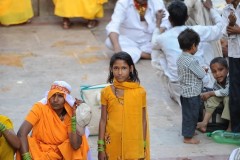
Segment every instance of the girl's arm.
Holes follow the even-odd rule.
[[[101,107],[101,116],[99,124],[99,137],[98,144],[98,149],[101,148],[103,148],[105,150],[105,144],[99,144],[100,143],[102,143],[100,141],[106,142],[104,141],[106,125],[107,117],[107,106],[103,105]],[[106,160],[107,157],[106,156],[105,151],[100,151],[98,153],[98,159],[101,160]]]
[[[19,138],[21,143],[20,152],[22,155],[29,152],[28,138],[27,137],[29,133],[32,129],[33,125],[32,127],[32,124],[25,120],[19,129],[17,135]]]
[[[146,107],[145,107],[142,109],[143,114],[142,114],[142,124],[143,124],[143,138],[144,138],[144,141],[146,141],[146,136],[147,136],[147,120],[146,120]],[[144,143],[145,143],[145,142]]]

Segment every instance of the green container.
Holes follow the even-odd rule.
[[[207,136],[212,138],[215,142],[219,143],[223,143],[232,144],[240,145],[240,133],[226,132],[228,131],[220,130],[216,130],[216,131],[209,133],[207,133]]]

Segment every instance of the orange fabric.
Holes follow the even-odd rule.
[[[123,106],[119,103],[117,98],[112,91],[111,86],[109,86],[102,90],[101,104],[107,106],[107,110],[108,116],[105,136],[106,146],[106,153],[108,154],[109,160],[121,159],[125,160],[126,159],[138,159],[144,157],[144,144],[142,122],[142,111],[145,106],[146,108],[146,93],[143,87],[142,87],[137,83],[131,82],[127,82],[119,83],[114,80],[114,87],[124,89],[124,104]],[[149,138],[147,138],[148,142],[147,148],[148,154],[146,159],[149,160]],[[146,134],[149,136],[149,133]]]
[[[74,150],[71,146],[68,135],[71,130],[71,120],[72,110],[70,106],[65,102],[64,106],[67,112],[63,121],[62,122],[56,113],[49,104],[45,105],[39,102],[32,107],[32,108],[29,114],[27,115],[26,120],[33,125],[32,134],[28,139],[29,146],[29,150],[34,160],[47,160],[45,159],[54,160],[58,160],[62,159],[69,160],[87,160],[87,153],[89,149],[86,137],[84,135],[82,138],[82,145],[78,150]],[[48,100],[54,93],[58,92],[62,93],[58,90],[54,89],[49,91]],[[17,156],[17,160],[20,160],[20,156]]]

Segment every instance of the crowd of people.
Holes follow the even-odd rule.
[[[101,91],[101,116],[99,124],[98,155],[98,160],[133,159],[150,159],[149,140],[149,124],[147,111],[146,92],[141,85],[135,65],[140,59],[151,59],[153,67],[160,71],[167,80],[166,86],[172,99],[176,101],[182,109],[182,130],[183,142],[189,144],[197,144],[201,142],[194,137],[196,129],[205,132],[209,121],[214,111],[222,103],[224,107],[221,117],[229,121],[227,131],[234,132],[240,132],[240,82],[238,76],[240,72],[240,27],[239,0],[226,0],[226,5],[220,13],[214,8],[211,0],[202,1],[198,0],[194,2],[190,0],[183,1],[175,0],[166,5],[164,1],[160,0],[117,0],[110,22],[106,26],[107,37],[105,44],[114,53],[110,61],[107,82],[111,84]],[[7,150],[0,150],[0,157],[5,154],[12,156],[17,149],[17,160],[46,159],[87,159],[89,151],[86,134],[76,128],[76,108],[82,102],[70,96],[71,89],[70,85],[63,81],[56,81],[52,85],[46,97],[34,105],[26,117],[17,134],[14,133],[11,121],[6,116],[0,116],[0,141],[4,141]],[[63,18],[63,28],[67,29],[71,26],[70,18],[81,17],[88,20],[87,28],[93,28],[98,23],[95,19],[103,16],[103,4],[106,0],[91,1],[77,0],[65,1],[54,0],[55,8],[55,14]],[[26,5],[21,5],[26,9],[13,9],[14,5],[6,2],[9,0],[3,0],[1,7],[6,10],[0,13],[0,24],[8,25],[26,22],[33,16],[30,2],[26,0]],[[20,14],[26,11],[25,17],[14,22],[10,17],[15,14]],[[199,114],[202,107],[202,100],[206,111],[203,116],[203,120],[199,122]],[[210,89],[208,92],[203,92],[204,87]]]

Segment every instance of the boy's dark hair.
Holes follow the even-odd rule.
[[[212,65],[216,63],[218,63],[222,65],[223,66],[228,69],[228,64],[226,59],[222,57],[215,57],[215,58],[211,60],[210,65],[210,69]]]
[[[187,6],[184,4],[185,3],[179,0],[177,0],[173,1],[168,7],[169,17],[169,19],[173,26],[180,26],[184,25],[186,21],[188,18],[188,11]]]
[[[108,83],[112,83],[114,78],[114,76],[112,72],[112,68],[114,64],[116,61],[117,60],[121,60],[125,61],[128,65],[129,67],[133,66],[133,72],[134,73],[130,72],[130,79],[131,81],[140,83],[140,81],[138,77],[138,73],[136,69],[133,61],[131,57],[128,53],[124,52],[117,52],[119,53],[115,53],[111,58],[109,68],[109,75],[107,81]]]
[[[194,43],[196,47],[198,45],[200,41],[200,37],[199,37],[198,33],[197,33],[192,29],[188,28],[186,29],[179,34],[178,39],[179,45],[182,50],[190,50],[193,45]]]

